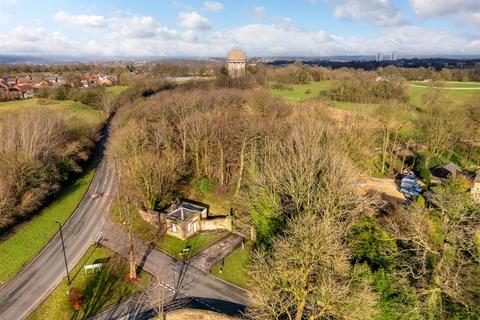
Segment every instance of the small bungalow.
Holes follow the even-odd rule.
[[[207,207],[195,204],[185,201],[175,201],[167,211],[161,214],[162,218],[165,220],[166,226],[166,233],[175,237],[182,239],[186,239],[201,229],[200,222],[201,219],[206,219],[208,215],[208,209]]]
[[[228,215],[209,217],[208,206],[197,202],[184,200],[175,200],[165,211],[161,212],[154,210],[139,210],[140,215],[146,222],[158,227],[162,227],[168,235],[184,240],[194,235],[199,232],[218,230],[224,230],[233,231],[232,217]]]
[[[459,166],[452,163],[447,163],[449,164],[445,164],[434,167],[431,171],[434,176],[436,177],[443,178],[447,178],[451,176],[456,176],[464,173],[463,172],[462,170]]]

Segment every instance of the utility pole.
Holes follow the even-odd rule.
[[[67,276],[68,285],[72,284],[71,283],[71,280],[70,280],[68,267],[66,255],[64,243],[64,241],[61,224],[59,221],[56,221],[59,227],[59,229],[61,240],[63,252],[65,265]]]

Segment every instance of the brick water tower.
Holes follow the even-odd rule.
[[[229,77],[233,79],[236,78],[241,78],[245,77],[246,62],[247,58],[246,54],[243,50],[239,49],[232,49],[228,54],[227,64]]]

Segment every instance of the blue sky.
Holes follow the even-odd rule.
[[[261,56],[306,55],[311,56],[373,54],[377,52],[423,55],[450,54],[480,54],[480,0],[326,0],[230,1],[110,0],[97,1],[77,0],[36,1],[32,0],[0,0],[0,54],[52,54],[76,56],[113,56],[117,57],[144,56],[222,56],[233,47],[242,47],[251,55]]]

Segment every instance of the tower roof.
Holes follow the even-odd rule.
[[[237,60],[246,61],[247,59],[246,53],[243,50],[239,49],[232,49],[228,54],[228,60]]]

